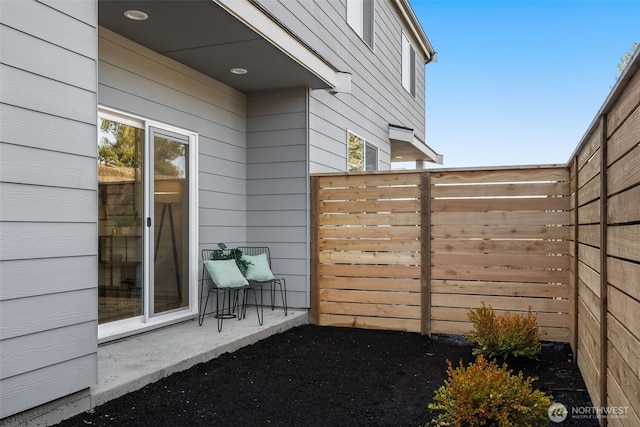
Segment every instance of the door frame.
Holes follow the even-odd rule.
[[[143,274],[144,288],[143,315],[98,325],[98,343],[106,342],[187,320],[198,315],[198,205],[198,133],[159,121],[146,118],[107,107],[99,106],[97,116],[129,124],[135,123],[137,127],[142,125],[145,132],[145,140],[144,161],[146,165],[152,159],[149,150],[150,127],[152,127],[187,136],[189,141],[187,177],[188,181],[189,203],[188,224],[189,242],[187,251],[188,257],[189,298],[187,307],[151,316],[149,306],[149,292],[151,288],[149,281],[149,268],[153,267],[152,259],[154,250],[149,246],[152,240],[148,235],[153,232],[153,227],[143,226]],[[150,214],[150,200],[147,195],[149,190],[149,168],[144,168],[144,221],[148,217],[154,217]],[[96,293],[96,312],[98,308],[98,299]],[[98,218],[95,225],[98,226]]]

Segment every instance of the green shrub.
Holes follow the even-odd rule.
[[[451,362],[447,360],[448,367],[447,372],[448,378],[435,393],[434,402],[427,406],[438,414],[429,425],[438,426],[453,426],[462,427],[485,426],[510,427],[531,427],[548,425],[549,420],[547,412],[551,402],[551,397],[531,387],[536,378],[523,378],[523,374],[513,375],[511,370],[507,370],[507,365],[498,368],[495,360],[489,363],[481,354],[475,363],[470,363],[466,369],[461,362],[458,368],[453,368]]]
[[[476,345],[473,354],[477,355],[481,354],[490,359],[498,357],[504,359],[511,357],[522,358],[535,358],[541,351],[540,331],[538,327],[536,314],[532,312],[530,306],[526,316],[506,313],[498,317],[491,306],[487,306],[483,303],[481,307],[469,310],[468,316],[474,326],[475,330],[466,335],[465,338]]]

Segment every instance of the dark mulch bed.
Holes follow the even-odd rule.
[[[424,426],[431,417],[427,405],[446,377],[446,359],[452,360],[455,366],[460,359],[466,364],[474,359],[469,345],[460,337],[438,336],[432,339],[412,333],[312,326],[308,324],[271,337],[252,345],[176,374],[65,421],[60,426],[303,426]],[[592,406],[577,367],[572,365],[570,349],[566,344],[545,344],[540,361],[522,363],[515,372],[522,370],[525,376],[537,376],[536,387],[554,396],[554,401],[563,403],[567,408]],[[598,426],[596,420],[574,419],[570,416],[557,426]]]

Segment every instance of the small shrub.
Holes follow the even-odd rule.
[[[483,303],[481,307],[469,310],[468,316],[476,329],[465,336],[465,338],[476,345],[473,354],[477,355],[481,354],[490,359],[498,357],[504,359],[511,357],[520,358],[535,358],[541,351],[540,331],[538,327],[536,314],[532,312],[530,307],[526,316],[506,313],[498,317],[491,306],[487,306]]]
[[[428,405],[430,410],[438,412],[437,416],[431,421],[431,426],[453,426],[462,427],[485,426],[510,427],[531,427],[548,425],[549,420],[547,412],[551,402],[551,397],[532,387],[532,382],[538,378],[529,377],[524,380],[522,372],[514,376],[511,370],[507,370],[507,365],[498,368],[495,360],[489,363],[481,354],[474,363],[470,363],[466,369],[461,362],[458,368],[453,368],[451,362],[447,360],[448,367],[447,372],[448,378],[435,393],[434,401]]]

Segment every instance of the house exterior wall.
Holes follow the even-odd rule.
[[[1,418],[87,388],[97,382],[97,215],[96,146],[86,144],[96,136],[97,42],[97,5],[93,2],[39,2],[25,1],[2,1],[0,16],[0,76],[0,195],[0,362]]]
[[[198,185],[199,249],[215,248],[218,242],[223,242],[232,247],[244,243],[246,219],[245,182],[245,95],[217,81],[203,75],[183,65],[143,47],[104,28],[99,29],[99,82],[98,99],[99,105],[193,131],[198,133]]]
[[[308,242],[309,238],[308,219],[307,120],[308,89],[302,88],[289,90],[258,93],[247,95],[247,246],[269,246],[274,274],[278,277],[285,277],[287,282],[288,305],[292,307],[309,307],[308,262]]]
[[[346,133],[348,129],[379,147],[379,170],[391,168],[391,152],[387,125],[394,124],[414,129],[417,136],[425,138],[425,59],[408,29],[404,25],[399,12],[392,1],[374,1],[374,37],[373,48],[369,47],[349,25],[346,20],[346,0],[330,2],[259,0],[258,3],[339,70],[352,74],[351,94],[338,93],[334,95],[324,90],[313,90],[310,97],[309,116],[310,173],[346,170]],[[402,86],[401,52],[403,31],[409,37],[416,52],[416,95],[414,99]]]

